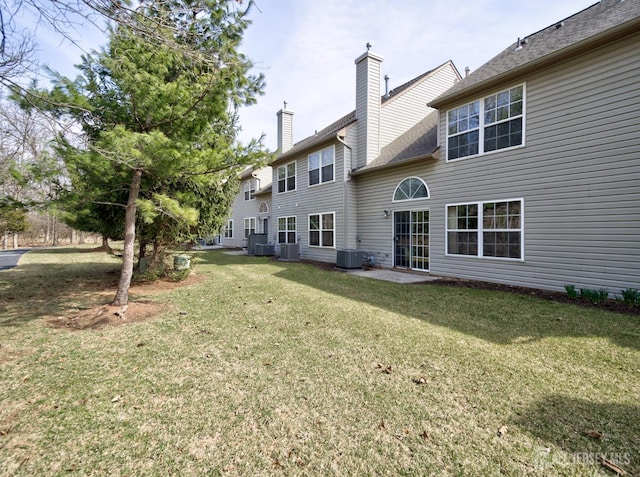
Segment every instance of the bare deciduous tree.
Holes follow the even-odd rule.
[[[24,90],[25,86],[22,81],[31,74],[36,73],[39,67],[34,58],[34,52],[37,44],[34,32],[41,28],[53,30],[60,38],[61,42],[66,41],[76,46],[82,51],[82,32],[90,25],[98,32],[106,34],[112,26],[122,26],[134,31],[147,41],[168,46],[187,55],[196,56],[199,61],[210,61],[215,65],[218,59],[216,49],[206,50],[189,48],[183,38],[178,37],[172,38],[162,34],[167,27],[175,28],[174,21],[181,21],[186,25],[190,24],[199,13],[198,6],[190,6],[187,1],[182,11],[175,11],[175,16],[171,22],[166,22],[166,18],[148,15],[149,10],[144,8],[147,4],[162,5],[163,1],[133,0],[0,0],[0,85],[14,89]],[[29,30],[21,28],[17,20],[19,16],[32,18],[33,27]],[[202,32],[202,34],[213,36],[221,33],[217,31]],[[240,6],[244,0],[228,0]],[[248,0],[246,10],[254,4],[254,0]]]

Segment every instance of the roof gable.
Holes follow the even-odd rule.
[[[597,42],[611,41],[611,38],[626,33],[637,32],[640,24],[640,2],[636,0],[602,0],[602,1],[550,26],[519,40],[489,61],[430,103],[430,106],[437,108],[476,94],[483,90],[517,78],[550,64],[569,58]]]
[[[356,122],[356,115],[355,109],[323,129],[308,137],[294,144],[292,148],[281,154],[270,164],[276,165],[291,159],[294,156],[312,148],[333,140],[340,131]],[[435,73],[445,66],[450,64],[458,75],[457,69],[450,60],[441,65],[418,76],[394,88],[381,97],[382,108],[389,101],[398,97],[406,92],[426,78]]]
[[[381,153],[375,160],[363,167],[353,172],[352,175],[358,175],[369,171],[408,163],[417,160],[432,156],[438,148],[437,128],[439,115],[437,111],[433,111],[422,120],[410,129],[382,149]]]
[[[304,151],[310,148],[324,143],[334,139],[339,132],[356,121],[355,115],[355,111],[353,111],[323,129],[295,144],[292,148],[281,154],[270,164],[273,165],[283,162]]]

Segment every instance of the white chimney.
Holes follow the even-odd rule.
[[[286,101],[284,104],[284,108],[277,112],[277,135],[278,149],[281,154],[289,150],[293,145],[293,118],[294,112],[290,111],[286,109]]]
[[[356,108],[357,130],[357,148],[356,167],[362,167],[374,160],[380,154],[380,121],[381,99],[380,91],[381,83],[381,65],[383,58],[369,51],[371,45],[367,43],[367,51],[355,60],[356,68]]]

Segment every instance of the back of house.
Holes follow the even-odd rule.
[[[640,289],[640,0],[605,0],[533,34],[522,38],[463,79],[450,61],[381,96],[381,57],[368,50],[356,60],[356,109],[306,139],[294,144],[292,134],[293,113],[285,108],[278,113],[279,155],[271,164],[271,185],[263,191],[270,243],[289,257],[336,263],[348,252],[357,250],[370,265],[558,291],[570,283],[579,288],[605,288],[616,294],[627,288]]]
[[[432,273],[561,291],[565,284],[588,288],[606,288],[612,293],[640,286],[640,1],[605,0],[531,35],[526,35],[430,104],[440,110],[440,130],[441,158],[423,173],[432,193],[432,252]]]

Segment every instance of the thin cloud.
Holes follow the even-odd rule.
[[[391,76],[390,87],[397,86],[446,61],[451,59],[463,74],[466,66],[475,69],[521,37],[532,33],[591,5],[594,0],[548,0],[519,4],[504,0],[453,1],[449,0],[406,0],[402,2],[387,0],[366,1],[356,0],[325,0],[321,2],[293,0],[260,0],[252,15],[254,23],[246,33],[243,49],[257,63],[267,82],[266,95],[260,98],[257,105],[241,111],[242,139],[247,140],[266,132],[266,145],[272,149],[276,147],[276,112],[283,107],[283,100],[294,113],[294,141],[302,140],[355,108],[355,58],[364,52],[366,43],[371,42],[376,53],[384,57],[382,74]]]

